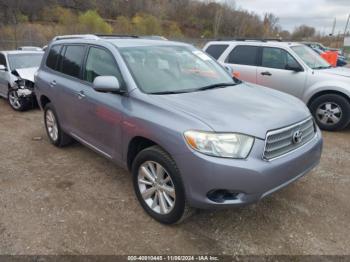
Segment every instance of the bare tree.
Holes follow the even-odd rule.
[[[292,34],[292,39],[297,40],[301,40],[310,38],[315,36],[316,32],[315,28],[306,25],[302,25],[296,28],[295,29]]]
[[[222,7],[221,7],[217,9],[214,20],[213,27],[213,33],[215,38],[217,37],[219,32],[222,21],[223,16],[223,12]]]

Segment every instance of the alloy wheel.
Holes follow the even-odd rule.
[[[325,125],[334,125],[338,123],[341,120],[342,116],[342,111],[341,107],[337,104],[332,102],[327,102],[322,104],[317,108],[316,112],[316,116],[319,122],[320,122]]]
[[[17,92],[13,90],[9,92],[9,101],[12,107],[17,110],[21,108],[21,105]]]
[[[147,161],[139,167],[138,174],[138,185],[140,193],[142,197],[145,202],[155,213],[164,215],[170,213],[173,209],[175,205],[176,197],[174,184],[169,174],[162,165],[156,162],[152,161]]]
[[[54,114],[51,110],[47,110],[46,112],[46,116],[45,118],[47,130],[50,137],[53,141],[57,141],[58,137],[58,127],[56,118]]]

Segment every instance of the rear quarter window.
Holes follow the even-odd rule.
[[[228,45],[218,44],[213,44],[215,45],[210,45],[206,50],[207,53],[213,57],[213,58],[218,59],[228,47]]]
[[[46,66],[54,70],[57,70],[58,63],[58,59],[60,54],[60,51],[62,46],[60,45],[55,45],[50,49],[46,62]]]
[[[234,48],[229,55],[227,61],[228,63],[233,64],[246,65],[257,66],[258,47],[256,46],[245,46],[241,45]]]

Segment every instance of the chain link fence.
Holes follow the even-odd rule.
[[[46,43],[42,41],[21,40],[15,41],[16,40],[12,40],[0,39],[0,50],[14,50],[22,46],[31,46],[42,47],[47,44],[48,43]]]

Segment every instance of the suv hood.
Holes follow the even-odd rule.
[[[336,67],[338,68],[335,68],[323,69],[319,71],[327,74],[341,76],[346,77],[350,77],[350,69],[348,68],[344,68]]]
[[[249,135],[264,139],[267,131],[288,126],[303,120],[309,117],[310,113],[308,109],[302,101],[292,96],[277,91],[253,84],[243,83],[235,86],[217,89],[188,93],[169,95],[153,95],[153,97],[165,106],[175,108],[200,120],[217,132],[235,132]]]
[[[30,68],[16,69],[12,71],[14,75],[20,78],[21,79],[28,80],[34,83],[34,76],[36,72],[38,69],[38,67],[32,67],[34,68]]]

